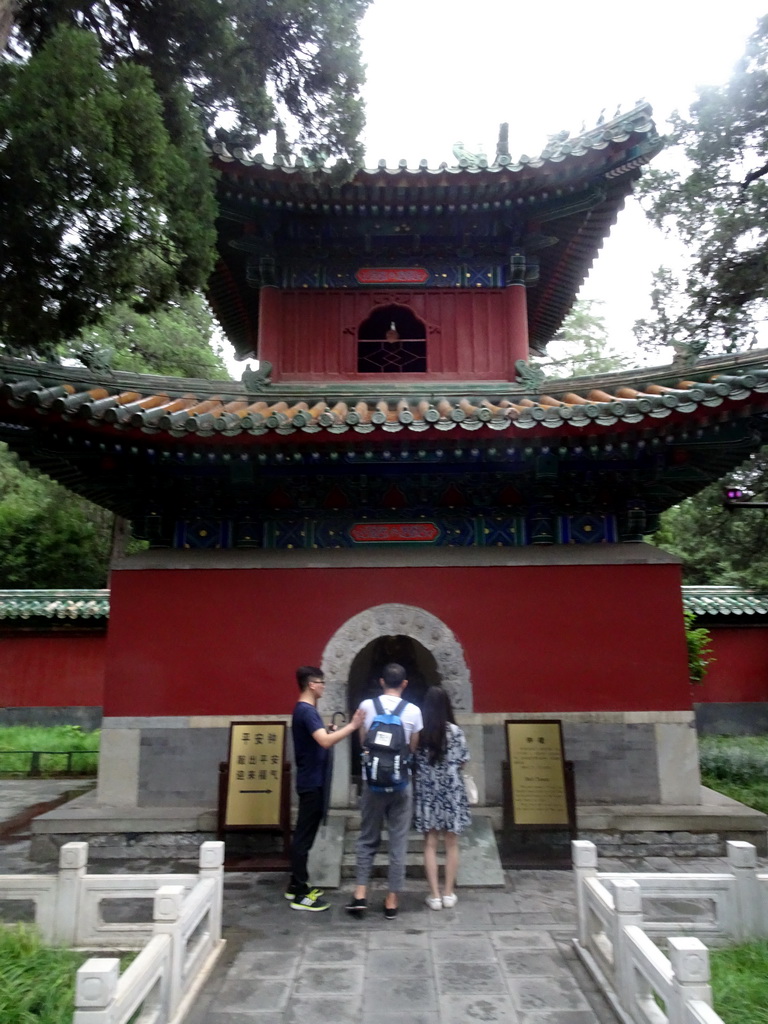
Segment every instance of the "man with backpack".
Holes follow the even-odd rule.
[[[382,826],[386,823],[389,839],[388,891],[384,904],[384,917],[391,920],[397,917],[398,895],[404,884],[408,835],[412,817],[411,756],[418,743],[418,736],[423,724],[421,712],[417,706],[404,700],[402,695],[408,684],[405,669],[397,663],[389,663],[384,667],[379,681],[383,691],[381,696],[363,701],[359,709],[366,718],[360,729],[364,786],[361,801],[361,831],[357,846],[356,888],[345,910],[354,914],[363,914],[367,909],[367,888],[375,855],[380,842]]]

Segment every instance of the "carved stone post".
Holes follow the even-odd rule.
[[[111,1024],[112,1016],[109,1008],[115,996],[119,978],[120,961],[116,958],[91,958],[79,968],[76,975],[75,1010],[72,1024]]]
[[[709,955],[706,947],[699,939],[692,937],[672,937],[668,939],[669,955],[673,973],[673,997],[667,1007],[668,1024],[685,1024],[690,1019],[685,1006],[693,1000],[698,1000],[711,1007],[712,997],[709,981],[710,976]]]
[[[87,870],[88,842],[71,842],[63,845],[60,850],[55,910],[52,936],[46,938],[58,945],[67,946],[76,945],[81,925],[81,896],[82,882]]]
[[[597,848],[594,843],[584,840],[573,840],[571,846],[572,864],[575,878],[578,920],[578,940],[583,949],[587,949],[589,945],[589,931],[588,912],[584,892],[584,882],[586,878],[597,876],[598,857]]]

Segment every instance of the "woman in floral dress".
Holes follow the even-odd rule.
[[[424,724],[416,753],[414,827],[424,835],[424,853],[425,871],[430,889],[426,902],[432,910],[455,907],[457,900],[454,890],[459,864],[458,835],[469,826],[471,819],[461,767],[470,759],[463,731],[456,725],[448,694],[440,686],[432,686],[427,691],[422,708]],[[437,856],[438,840],[442,834],[445,844],[445,882],[442,897],[439,886]]]

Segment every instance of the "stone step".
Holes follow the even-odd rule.
[[[360,834],[360,829],[349,829],[349,826],[345,834],[344,845],[344,854],[354,854]],[[423,836],[419,833],[413,831],[409,833],[407,847],[408,853],[422,853],[424,844]],[[388,842],[388,833],[382,830],[381,846],[381,850],[386,850]]]
[[[424,878],[424,861],[422,852],[409,852],[406,856],[406,878]],[[386,846],[382,846],[383,852],[376,853],[372,869],[372,877],[377,878],[386,877],[388,869],[388,857],[386,851]],[[340,873],[342,879],[349,879],[355,877],[356,859],[354,852],[343,854]],[[444,866],[444,856],[439,853],[437,859],[439,867]]]
[[[315,884],[328,888],[339,887],[341,880],[354,877],[355,861],[355,845],[359,832],[359,819],[348,824],[341,817],[329,818],[328,824],[319,832],[310,856],[310,876]],[[475,815],[471,826],[460,838],[460,863],[458,883],[467,886],[504,886],[504,876],[491,819],[483,815]],[[423,851],[423,839],[419,833],[412,832],[409,837],[406,865],[406,876],[424,878]],[[382,836],[381,847],[374,860],[373,875],[377,877],[385,876],[388,863],[386,831]],[[438,862],[443,863],[442,847],[440,847]]]

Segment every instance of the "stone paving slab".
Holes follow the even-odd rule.
[[[434,912],[425,905],[426,887],[423,881],[408,879],[397,920],[387,921],[382,914],[384,885],[371,889],[367,914],[359,920],[342,910],[348,892],[330,894],[331,910],[319,914],[293,910],[282,897],[282,879],[273,875],[227,875],[225,879],[225,932],[230,944],[186,1024],[345,1024],[464,1024],[475,1021],[515,1024],[616,1024],[610,1010],[572,953],[570,941],[575,931],[575,897],[570,872],[514,872],[505,872],[503,889],[459,888],[456,908]],[[544,916],[547,924],[530,927],[525,920]],[[552,903],[570,923],[554,919]],[[548,909],[538,909],[539,900],[545,900]]]
[[[352,882],[341,882],[345,889],[330,894],[331,910],[316,914],[292,910],[283,897],[284,875],[267,873],[227,873],[224,886],[224,932],[228,946],[186,1020],[186,1024],[406,1024],[471,1024],[476,1021],[510,1024],[617,1024],[611,1010],[576,956],[571,942],[576,932],[575,891],[571,872],[550,870],[501,870],[498,888],[460,886],[456,908],[434,912],[425,907],[426,886],[422,878],[408,878],[397,920],[386,921],[382,912],[385,883],[377,881],[370,890],[368,915],[358,921],[342,910]],[[601,871],[724,871],[727,863],[721,858],[676,859],[655,857],[626,859],[601,857]],[[57,780],[24,781],[0,794],[0,821],[14,808],[55,798],[63,789]],[[55,863],[31,863],[28,839],[20,836],[0,843],[0,873],[41,873],[55,870]],[[172,871],[177,864],[171,848],[158,859],[92,864],[95,871]],[[339,841],[334,829],[331,846]]]
[[[68,793],[80,793],[95,786],[95,780],[89,779],[2,779],[0,783],[0,825],[22,814],[33,806],[52,802],[63,797]]]

